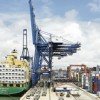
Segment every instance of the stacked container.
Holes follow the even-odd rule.
[[[98,82],[98,90],[100,93],[100,75],[99,73]]]
[[[83,72],[81,79],[82,84],[82,88],[87,90],[88,92],[89,90],[89,76],[84,73]]]
[[[82,88],[85,89],[86,78],[86,74],[84,72],[82,75]]]
[[[86,75],[86,79],[85,88],[88,92],[89,90],[89,79],[88,75]]]
[[[98,86],[97,94],[100,98],[100,75],[99,73],[98,80],[97,86]]]
[[[98,79],[98,77],[96,75],[92,77],[92,93],[96,94],[98,89],[97,85]]]
[[[92,87],[93,83],[92,85],[92,80],[93,76],[95,76],[95,73],[94,75],[91,74],[89,74],[89,92],[93,93],[92,92]]]
[[[87,73],[82,73],[81,76],[79,74],[79,80],[81,83],[82,88],[92,93],[97,94],[100,98],[100,67],[96,67],[98,68],[94,68],[96,69],[91,71],[93,72],[89,73],[91,72]]]
[[[79,73],[78,84],[79,82],[78,86],[81,87],[82,87],[82,80],[81,76],[82,78],[82,73],[81,72]]]
[[[90,79],[89,82],[90,83],[89,86],[89,91],[95,94],[99,93],[97,94],[99,94],[100,90],[100,74],[96,72],[92,72],[89,79]]]

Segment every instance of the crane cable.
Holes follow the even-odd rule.
[[[53,35],[55,34],[49,33],[41,30],[39,31],[46,35],[50,35],[48,36],[52,35],[52,37],[55,37],[61,39],[67,43],[73,44],[73,42],[68,40],[67,40],[61,36]]]

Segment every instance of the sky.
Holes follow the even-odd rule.
[[[71,56],[68,56],[59,60],[56,58],[53,59],[53,65],[56,67],[65,67],[71,64],[85,64],[89,67],[94,67],[92,66],[100,65],[100,49],[99,51],[100,45],[100,18],[100,0],[32,0],[34,7],[36,18],[36,22],[38,26],[40,29],[49,33],[52,33],[57,36],[62,36],[64,40],[65,39],[72,42],[77,43],[75,42],[80,42],[82,46],[81,45],[81,50]],[[34,56],[34,47],[32,43],[32,37],[30,21],[30,16],[28,0],[0,0],[0,58],[1,60],[14,49],[14,48],[18,50],[19,54],[21,54],[22,48],[22,33],[23,29],[27,28],[28,32],[28,45],[31,57],[32,56]]]

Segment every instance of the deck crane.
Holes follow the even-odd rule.
[[[62,57],[66,56],[71,55],[74,53],[76,53],[76,52],[80,47],[80,43],[72,44],[65,44],[61,42],[53,42],[50,38],[50,41],[47,41],[44,36],[43,36],[41,31],[37,26],[35,21],[35,17],[34,10],[32,3],[32,0],[29,0],[30,13],[31,23],[32,34],[33,44],[35,47],[34,61],[32,69],[32,84],[34,85],[39,80],[40,74],[38,71],[38,69],[40,69],[42,65],[42,62],[45,61],[49,69],[49,72],[48,72],[50,76],[50,80],[51,79],[52,63],[52,57],[56,56],[57,57],[61,56]]]

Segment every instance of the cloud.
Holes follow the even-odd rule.
[[[74,9],[70,10],[65,13],[66,18],[69,20],[75,20],[78,15],[78,11],[77,11]]]
[[[60,60],[59,61],[55,58],[52,60],[54,60],[53,62],[54,66],[60,66],[58,67],[67,66],[69,64],[86,64],[90,67],[97,66],[95,65],[100,64],[99,59],[100,57],[97,55],[100,55],[100,51],[99,50],[100,44],[99,40],[100,34],[99,35],[100,30],[99,25],[100,27],[100,23],[94,20],[95,21],[81,21],[77,20],[77,14],[79,13],[76,11],[72,11],[72,10],[68,12],[77,12],[78,13],[71,14],[66,14],[68,15],[62,18],[62,17],[55,16],[48,18],[40,19],[43,21],[38,21],[41,29],[48,32],[52,33],[57,36],[61,36],[65,39],[69,41],[76,42],[81,42],[82,45],[81,50],[71,56],[70,56],[63,58]],[[69,21],[69,19],[71,15],[72,18]],[[63,61],[63,65],[62,63]]]
[[[53,59],[53,65],[59,67],[67,66],[70,64],[86,64],[91,67],[91,66],[95,66],[100,63],[99,59],[100,59],[99,54],[100,56],[100,49],[99,51],[100,44],[99,40],[100,34],[99,35],[100,30],[99,25],[100,27],[100,22],[94,21],[80,21],[76,18],[78,18],[78,11],[77,11],[74,9],[72,9],[65,13],[65,16],[61,17],[54,15],[51,17],[47,16],[43,18],[41,18],[41,17],[37,19],[37,23],[41,30],[51,33],[58,37],[58,35],[61,39],[61,35],[63,37],[62,40],[65,40],[63,39],[73,42],[81,42],[82,46],[80,51],[79,51],[75,54],[72,55],[74,56],[70,56],[60,59],[62,60],[59,60],[56,58]],[[34,47],[32,44],[32,37],[30,26],[30,19],[29,15],[24,13],[25,14],[18,13],[20,14],[14,14],[14,13],[10,15],[6,14],[0,14],[1,18],[0,19],[0,53],[1,57],[3,57],[8,54],[9,54],[9,52],[15,48],[21,53],[22,47],[22,30],[25,28],[29,29],[28,30],[28,44],[31,56],[32,55],[34,55]]]
[[[28,42],[30,43],[29,46],[30,49],[33,50],[32,44],[32,40],[30,28],[29,16],[26,14],[22,15],[24,14],[21,15],[20,13],[18,14],[14,14],[13,12],[11,16],[7,14],[2,14],[1,12],[0,16],[1,14],[0,23],[0,55],[1,55],[0,59],[4,58],[4,57],[10,53],[13,49],[17,49],[20,55],[22,50],[22,45],[23,29],[27,28],[28,30]]]
[[[48,5],[52,4],[52,0],[41,0],[44,4]]]
[[[40,7],[41,11],[40,13],[39,11],[39,15],[42,17],[47,17],[52,16],[52,11],[51,6],[53,2],[52,0],[40,0],[40,1],[42,5],[40,6],[41,8]]]
[[[91,0],[93,1],[89,3],[88,6],[89,6],[91,11],[94,12],[100,12],[100,0]]]
[[[47,17],[52,16],[52,12],[50,8],[46,5],[45,4],[42,8],[43,13],[42,11],[41,15]]]

